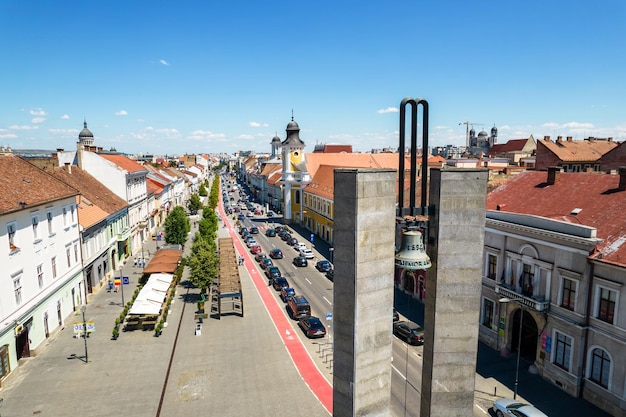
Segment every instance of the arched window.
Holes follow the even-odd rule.
[[[610,368],[611,368],[611,361],[609,356],[606,351],[600,348],[596,348],[592,350],[591,359],[591,369],[590,380],[605,388],[608,388]]]

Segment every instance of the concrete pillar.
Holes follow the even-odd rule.
[[[334,337],[333,416],[338,417],[369,416],[390,416],[393,287],[395,224],[396,170],[378,169],[336,169],[334,176],[335,209],[334,214],[334,265],[335,269],[334,290]]]
[[[424,327],[425,333],[420,417],[472,417],[473,411],[480,303],[488,171],[483,169],[432,169],[430,173],[429,210],[429,242],[427,250],[433,265],[427,272]]]

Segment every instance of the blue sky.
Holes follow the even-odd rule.
[[[613,137],[617,141],[626,140],[626,4],[623,0],[554,2],[550,1],[427,1],[423,0],[355,1],[154,1],[61,1],[3,0],[0,4],[0,145],[21,149],[73,149],[85,118],[98,146],[123,152],[165,154],[234,152],[238,150],[270,151],[269,142],[276,133],[283,139],[292,111],[308,153],[316,143],[352,144],[355,151],[398,146],[399,104],[403,97],[423,97],[430,103],[430,145],[465,144],[465,121],[474,122],[476,131],[498,126],[500,142],[533,136]]]

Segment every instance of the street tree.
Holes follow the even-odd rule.
[[[198,233],[192,247],[192,252],[189,258],[188,265],[190,269],[189,280],[193,285],[205,292],[209,287],[216,280],[219,273],[219,257],[216,251],[216,245],[214,240],[205,239]]]
[[[184,208],[180,206],[175,206],[165,220],[164,224],[165,230],[165,241],[169,244],[178,244],[184,246],[189,232],[191,230],[190,223]]]
[[[191,197],[188,206],[188,208],[191,214],[194,215],[202,208],[202,203],[198,194],[194,193]]]

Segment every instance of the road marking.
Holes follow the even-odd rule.
[[[480,406],[481,405],[475,404],[475,406],[485,414],[488,414],[488,411],[487,411]]]
[[[332,303],[325,297],[322,298],[330,305],[332,305]]]
[[[307,278],[305,278],[306,281],[311,285],[312,285],[311,281]]]

